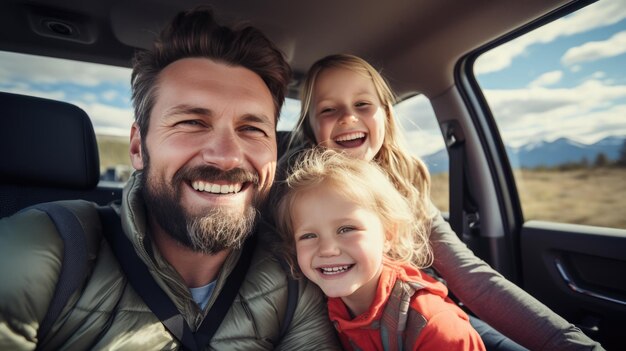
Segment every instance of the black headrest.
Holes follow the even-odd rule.
[[[33,186],[58,187],[73,189],[90,189],[97,185],[99,178],[99,159],[95,134],[90,119],[83,110],[72,104],[39,98],[6,93],[0,93],[0,181],[4,183],[21,184]]]
[[[277,131],[277,155],[280,160],[281,155],[282,157],[287,150],[287,149],[291,135],[291,131]]]

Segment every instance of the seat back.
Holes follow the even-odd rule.
[[[277,131],[276,136],[277,134],[277,156],[279,160],[285,153],[286,152],[289,145],[289,140],[291,137],[291,131]]]
[[[121,188],[99,188],[99,162],[98,149],[92,124],[86,113],[72,104],[51,100],[21,95],[0,92],[0,171],[0,217],[8,216],[23,208],[36,203],[72,199],[83,199],[105,204],[121,197]]]

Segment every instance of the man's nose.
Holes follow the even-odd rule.
[[[203,146],[202,152],[202,156],[205,163],[223,170],[229,170],[241,166],[243,159],[243,153],[242,146],[238,137],[235,131],[225,130],[215,130],[208,138],[208,139]]]

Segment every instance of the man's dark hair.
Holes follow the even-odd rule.
[[[212,10],[206,7],[197,8],[179,13],[161,33],[151,50],[141,50],[136,53],[133,62],[133,70],[131,79],[133,104],[135,112],[135,120],[139,127],[143,148],[149,124],[149,117],[155,102],[158,75],[168,65],[180,59],[192,57],[207,58],[230,65],[244,67],[258,74],[269,88],[274,100],[276,118],[278,119],[291,75],[291,70],[282,53],[260,30],[249,25],[231,28],[219,25],[215,20]]]

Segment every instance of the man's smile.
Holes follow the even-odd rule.
[[[206,192],[217,194],[227,194],[232,193],[236,194],[242,189],[243,185],[242,183],[221,184],[222,185],[208,182],[200,181],[194,181],[191,183],[193,189],[197,191]]]

